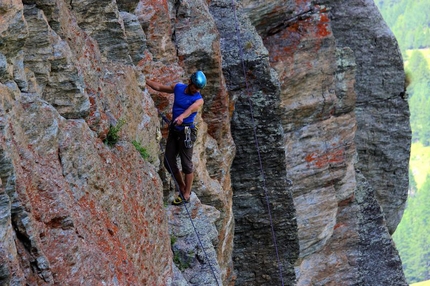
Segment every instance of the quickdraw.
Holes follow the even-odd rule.
[[[184,143],[185,148],[189,149],[189,148],[193,147],[193,141],[191,139],[191,128],[189,126],[185,126],[184,129],[185,136]]]

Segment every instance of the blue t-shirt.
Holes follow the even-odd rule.
[[[179,116],[187,109],[196,101],[203,98],[199,92],[192,95],[184,93],[188,85],[181,83],[177,83],[174,88],[174,101],[172,111],[172,119],[173,121]],[[193,123],[196,116],[198,112],[194,112],[187,117],[183,121],[184,124],[188,124]]]

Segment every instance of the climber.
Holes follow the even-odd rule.
[[[177,183],[179,195],[173,200],[172,204],[176,205],[180,205],[185,202],[189,202],[191,194],[191,188],[193,180],[193,165],[192,161],[193,149],[193,145],[196,139],[197,130],[194,121],[198,111],[203,105],[204,101],[199,91],[206,86],[206,77],[202,71],[197,71],[190,76],[188,84],[178,83],[168,86],[164,85],[152,80],[146,80],[146,84],[153,89],[160,92],[170,93],[174,93],[174,101],[172,109],[172,118],[165,150],[164,165],[169,172],[173,175]],[[178,168],[176,158],[178,154],[181,160],[182,172],[184,173],[184,177]]]

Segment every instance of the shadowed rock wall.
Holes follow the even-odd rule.
[[[294,1],[290,0],[244,1],[215,0],[211,1],[93,0],[7,0],[0,3],[0,282],[6,285],[96,284],[123,285],[391,285],[406,285],[399,257],[390,236],[401,219],[407,194],[410,133],[402,61],[396,42],[372,1]],[[156,79],[167,85],[183,81],[196,69],[204,70],[209,84],[202,92],[206,103],[198,119],[199,132],[194,151],[195,176],[192,200],[187,208],[168,206],[173,195],[174,183],[161,165],[166,131],[156,109],[169,116],[173,97],[146,89],[145,78]],[[119,142],[110,147],[103,142],[110,128],[122,119],[126,123],[119,131]],[[144,147],[149,157],[143,158],[133,145],[134,140]]]
[[[293,202],[285,170],[285,153],[283,145],[283,129],[281,124],[280,93],[279,79],[269,63],[269,55],[260,36],[242,11],[238,11],[237,21],[230,1],[216,1],[211,4],[211,11],[215,18],[220,32],[223,54],[223,69],[230,97],[236,102],[232,120],[232,134],[237,147],[237,152],[231,169],[233,189],[233,207],[235,219],[234,264],[238,274],[236,285],[261,285],[275,281],[280,282],[281,276],[287,286],[294,284],[295,278],[293,266],[298,255],[297,232]],[[275,240],[272,234],[272,224],[275,232]],[[267,208],[270,207],[270,215]]]

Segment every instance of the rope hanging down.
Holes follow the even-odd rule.
[[[197,238],[201,248],[205,256],[213,275],[216,282],[216,285],[220,286],[214,269],[204,248],[198,232],[196,226],[195,226],[188,208],[186,203],[183,203],[192,226]],[[179,184],[173,174],[172,169],[166,157],[165,152],[164,153],[165,160],[169,168],[169,173],[171,174],[175,184],[176,189],[179,190],[179,193],[182,200],[185,201],[185,199],[182,194],[180,190]],[[158,108],[157,109],[157,110],[159,114],[167,125],[170,126],[171,122],[163,113],[162,114]]]
[[[266,184],[266,180],[264,171],[262,161],[255,123],[252,102],[250,98],[251,97],[251,93],[247,78],[243,50],[241,44],[241,40],[236,9],[235,1],[232,0],[232,4],[234,15],[237,43],[239,50],[242,67],[245,80],[247,95],[248,93],[248,101],[250,109],[251,121],[252,126],[253,130],[253,134],[257,151],[259,163],[260,173],[262,178],[264,191],[269,218],[271,227],[272,237],[275,249],[277,260],[280,278],[282,286],[284,286],[282,267],[279,254],[276,238],[276,236],[273,224],[272,216],[270,208],[270,203],[267,190]]]

